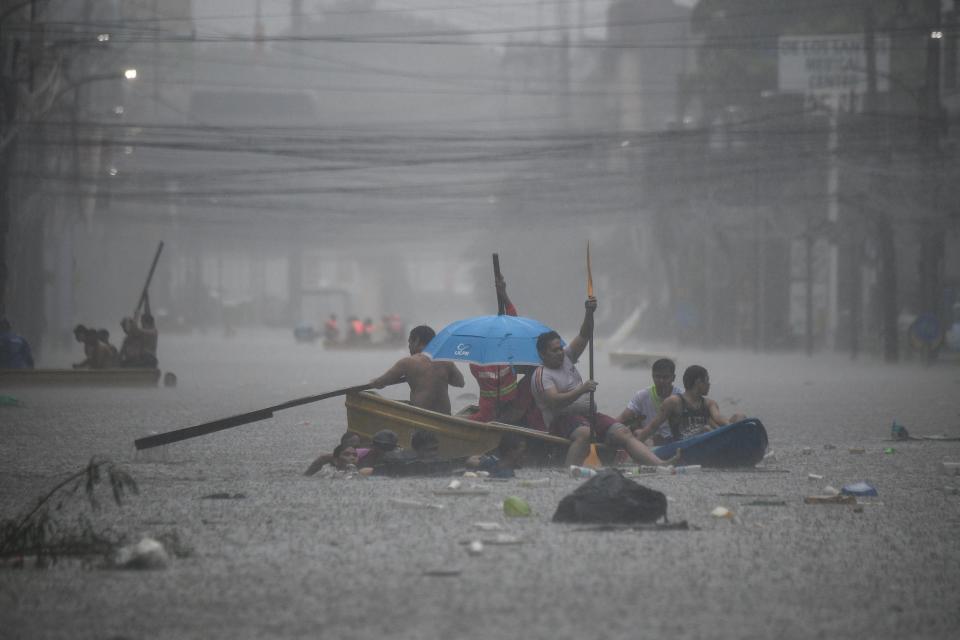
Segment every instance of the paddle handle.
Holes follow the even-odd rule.
[[[160,241],[159,243],[145,282],[143,289],[132,317],[137,318],[148,294],[148,290],[158,262],[159,258],[164,246],[164,242]]]
[[[317,395],[295,399],[278,405],[209,422],[149,436],[135,440],[136,449],[140,450],[164,445],[205,435],[219,431],[270,418],[277,411],[318,401],[374,388],[370,383],[340,389]]]
[[[498,315],[504,315],[506,311],[506,307],[505,302],[502,297],[499,290],[496,285],[502,277],[501,274],[499,262],[499,257],[498,253],[493,253],[492,256],[495,287],[497,295],[498,311]]]

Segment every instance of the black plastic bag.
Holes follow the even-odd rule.
[[[572,493],[561,500],[553,517],[553,522],[596,523],[652,523],[662,517],[666,520],[667,504],[666,496],[661,492],[648,488],[622,476],[619,472],[612,470],[605,470],[583,484]]]

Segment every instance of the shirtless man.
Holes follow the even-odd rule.
[[[452,411],[447,389],[447,385],[462,388],[465,384],[463,376],[452,362],[435,362],[421,352],[435,335],[433,328],[423,325],[411,329],[408,340],[408,347],[411,355],[396,362],[387,372],[371,381],[371,385],[380,388],[406,380],[410,388],[410,403],[414,406],[449,415]]]
[[[709,375],[706,369],[699,365],[692,365],[685,370],[683,377],[684,390],[682,394],[670,396],[662,401],[659,412],[644,428],[636,432],[637,438],[644,439],[656,432],[666,422],[669,426],[669,434],[658,433],[654,441],[658,444],[665,444],[685,439],[712,430],[717,427],[746,419],[743,414],[735,414],[729,420],[722,415],[715,401],[706,397],[710,389]]]

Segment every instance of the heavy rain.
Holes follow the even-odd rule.
[[[960,167],[956,160],[960,112],[960,1],[944,0],[0,0],[0,630],[12,638],[398,637],[954,638],[960,628],[960,404]]]

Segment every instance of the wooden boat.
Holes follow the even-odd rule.
[[[632,351],[613,351],[609,353],[609,360],[612,365],[628,368],[649,367],[657,360],[663,358],[669,358],[669,356],[663,355]]]
[[[653,451],[660,457],[666,459],[672,457],[678,448],[682,450],[680,464],[719,468],[748,467],[754,466],[762,460],[767,450],[768,440],[765,428],[758,419],[748,419],[739,422],[723,426],[708,432],[670,444],[654,447]]]
[[[498,422],[484,423],[414,407],[407,403],[385,398],[371,390],[346,395],[347,428],[369,441],[376,432],[387,428],[396,433],[401,447],[409,448],[412,435],[417,429],[435,433],[439,441],[439,454],[441,458],[456,458],[486,453],[496,448],[502,435],[506,433],[516,433],[526,438],[528,447],[528,458],[532,460],[562,462],[569,440],[540,431]]]
[[[111,368],[109,369],[0,369],[0,388],[31,386],[81,386],[104,387],[156,387],[162,372],[158,369],[134,368]]]

